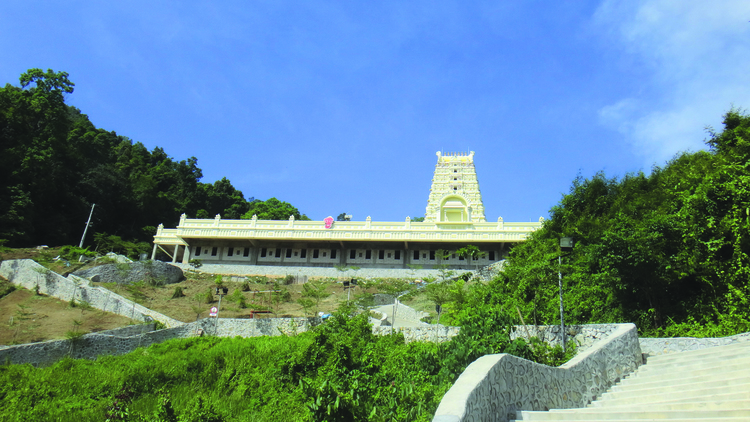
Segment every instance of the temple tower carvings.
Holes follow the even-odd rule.
[[[458,223],[462,222],[479,223],[486,222],[485,213],[473,160],[474,152],[466,153],[443,153],[439,151],[436,154],[438,158],[435,170],[425,215],[425,222],[453,222]]]

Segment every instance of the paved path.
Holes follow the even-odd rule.
[[[399,312],[397,309],[396,314],[396,321],[393,326],[397,328],[400,327],[414,327],[425,326],[424,324],[418,321],[413,321],[405,319],[399,316]],[[393,320],[392,314],[394,309],[394,304],[384,305],[377,307],[371,309],[373,310],[387,315],[388,322],[392,322]],[[399,309],[405,306],[404,304],[399,305]]]

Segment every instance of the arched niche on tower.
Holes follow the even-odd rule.
[[[444,197],[440,200],[439,219],[440,222],[471,222],[471,210],[470,201],[460,195],[452,194]]]

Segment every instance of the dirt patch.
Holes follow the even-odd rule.
[[[66,333],[76,331],[85,333],[94,332],[122,327],[133,322],[128,318],[87,307],[71,307],[69,303],[47,296],[36,295],[31,291],[18,287],[14,291],[0,299],[0,344],[5,345],[18,344],[66,338]],[[0,289],[11,283],[0,278]]]
[[[165,286],[149,286],[143,283],[127,286],[117,285],[113,283],[94,283],[158,312],[184,322],[191,322],[208,316],[210,308],[218,306],[219,296],[215,294],[217,283],[214,275],[191,272],[185,272],[186,280]],[[296,301],[302,297],[303,285],[283,285],[283,278],[260,277],[250,277],[245,288],[250,290],[243,291],[243,282],[223,281],[222,286],[228,288],[228,295],[222,297],[220,318],[240,318],[286,316],[305,316],[305,309]],[[347,292],[338,280],[328,279],[322,281],[325,291],[329,296],[321,300],[317,307],[313,307],[307,311],[308,315],[318,312],[330,313],[337,309],[341,303],[347,301]],[[363,290],[358,289],[351,292],[351,301]],[[178,287],[184,296],[173,298],[175,291]],[[279,283],[278,292],[274,293],[274,282]],[[239,297],[243,298],[246,307],[242,309]]]

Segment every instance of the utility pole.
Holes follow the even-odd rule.
[[[90,225],[90,223],[95,205],[95,202],[92,206],[89,217],[86,223],[84,230],[79,246],[79,249],[83,247],[84,240],[86,236],[87,230]]]
[[[569,237],[564,237],[560,239],[560,246],[561,252],[558,256],[558,270],[559,290],[560,312],[561,335],[563,350],[564,353],[566,350],[566,344],[567,336],[565,331],[564,314],[563,289],[561,267],[562,252],[568,252],[568,256],[573,250],[574,244],[575,242],[573,238]]]

